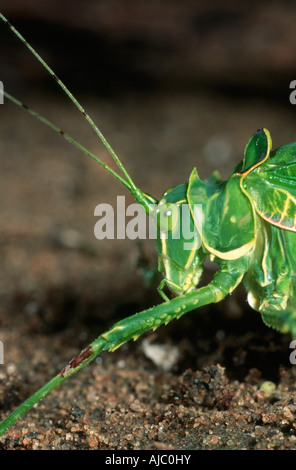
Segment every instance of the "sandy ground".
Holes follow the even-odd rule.
[[[245,291],[241,288],[223,302],[192,313],[111,353],[106,353],[49,395],[0,439],[0,449],[230,449],[296,449],[296,369],[290,362],[290,338],[266,328],[258,314],[247,307]],[[139,253],[137,244],[131,240],[96,240],[94,236],[94,207],[101,202],[115,204],[117,195],[126,195],[126,191],[93,162],[16,107],[8,104],[1,111],[0,251],[1,255],[0,297],[0,339],[4,346],[4,365],[0,366],[0,417],[4,417],[61,369],[82,348],[117,320],[160,302],[156,287],[146,288],[135,265]],[[226,178],[242,154],[245,145],[253,131],[264,126],[271,131],[275,146],[295,140],[295,119],[291,105],[285,108],[258,101],[194,95],[152,96],[131,95],[111,101],[84,98],[85,105],[119,154],[138,185],[158,198],[169,187],[186,181],[195,164],[203,178],[217,167]],[[26,96],[26,102],[36,108],[103,158],[108,159],[106,152],[80,116],[66,101],[55,102],[53,98],[35,97]],[[168,356],[159,363],[149,357],[153,345]],[[145,242],[144,247],[151,264],[155,258],[153,242]],[[204,283],[214,275],[210,268],[205,271]]]

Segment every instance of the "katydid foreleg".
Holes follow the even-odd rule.
[[[113,351],[125,343],[132,339],[136,340],[141,335],[150,330],[154,330],[163,324],[168,324],[171,320],[179,318],[186,313],[195,309],[195,308],[218,302],[234,289],[240,283],[245,271],[242,264],[235,269],[228,270],[227,268],[217,271],[212,281],[206,286],[184,295],[162,303],[154,307],[128,317],[118,322],[108,331],[100,336],[70,361],[62,370],[62,371],[36,392],[5,419],[0,425],[0,436],[26,412],[29,410],[52,390],[61,384],[68,378],[93,360],[103,351]]]

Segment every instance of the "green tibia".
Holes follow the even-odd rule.
[[[226,264],[216,273],[212,282],[208,285],[185,295],[143,311],[118,322],[108,331],[100,336],[78,355],[72,359],[66,367],[50,381],[41,388],[5,419],[0,425],[0,436],[26,412],[34,406],[37,402],[43,398],[52,390],[61,384],[68,378],[92,361],[102,351],[113,351],[128,341],[132,339],[136,340],[142,334],[150,330],[154,330],[160,326],[180,317],[186,313],[198,307],[213,303],[218,302],[234,289],[241,280],[244,273],[247,268],[247,260],[241,260],[237,263],[232,263],[231,267]]]

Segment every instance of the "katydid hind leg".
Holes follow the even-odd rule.
[[[284,292],[279,290],[271,292],[271,293],[263,298],[260,305],[259,310],[266,325],[275,329],[283,333],[289,333],[292,338],[296,338],[296,307],[295,309],[296,301],[296,279],[294,274],[286,278],[289,280],[288,289]]]
[[[245,278],[245,283],[248,293],[248,300],[250,305],[261,314],[263,320],[266,325],[283,333],[290,333],[295,339],[296,335],[296,278],[295,274],[296,270],[295,244],[294,243],[295,233],[287,230],[280,230],[276,227],[263,223],[260,230],[260,234],[264,233],[264,250],[259,244],[260,252],[255,252],[256,256],[252,261],[251,267]]]
[[[260,311],[263,320],[266,325],[277,330],[282,333],[289,333],[293,339],[296,339],[296,310],[292,305],[283,310],[279,309],[277,305],[271,304],[274,299],[269,299],[262,305],[262,309]]]

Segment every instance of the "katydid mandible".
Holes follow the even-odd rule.
[[[158,255],[158,268],[164,277],[158,289],[164,301],[158,305],[126,318],[101,335],[68,363],[59,373],[8,416],[0,425],[0,436],[29,409],[52,390],[89,363],[102,351],[112,351],[132,339],[136,339],[146,331],[153,330],[199,307],[220,301],[243,281],[248,293],[248,301],[251,307],[258,311],[267,325],[296,338],[296,143],[291,143],[272,150],[271,134],[264,128],[256,131],[247,143],[243,158],[226,181],[222,181],[218,173],[214,173],[203,182],[194,167],[188,182],[167,190],[159,201],[142,191],[137,187],[112,148],[90,117],[52,70],[0,12],[1,19],[28,48],[47,70],[84,116],[110,153],[121,171],[121,176],[66,133],[12,96],[5,92],[7,98],[40,120],[101,165],[128,190],[148,214],[156,218],[157,224],[156,244]],[[190,207],[190,226],[192,231],[191,250],[184,250],[184,240],[175,233],[179,224],[183,206]],[[206,256],[220,266],[209,285],[197,288],[203,269]],[[196,220],[195,205],[202,205],[202,224]],[[164,292],[165,285],[175,297],[170,300]],[[230,200],[236,200],[235,208]]]

